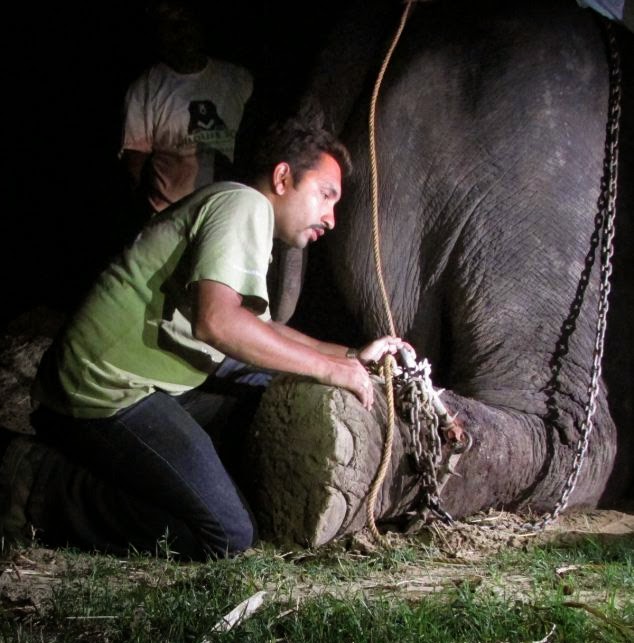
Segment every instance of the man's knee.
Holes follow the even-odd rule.
[[[256,532],[254,524],[250,520],[247,522],[243,522],[235,531],[228,542],[228,556],[234,556],[239,554],[252,547],[255,541]]]
[[[203,537],[204,541],[203,549],[208,557],[217,558],[229,558],[240,554],[250,548],[254,543],[257,537],[257,531],[255,525],[250,517],[246,516],[223,529],[220,534],[217,529],[207,530]]]

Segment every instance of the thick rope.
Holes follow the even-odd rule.
[[[367,511],[367,521],[368,527],[374,538],[383,544],[387,544],[384,538],[379,532],[375,522],[374,509],[378,493],[387,471],[391,458],[394,429],[394,398],[392,385],[394,358],[389,354],[385,356],[382,368],[382,373],[385,382],[385,386],[387,409],[387,429],[382,451],[380,464],[374,479],[369,490],[366,509]]]
[[[371,170],[372,225],[374,258],[382,302],[389,329],[389,334],[396,335],[395,327],[383,276],[383,269],[380,249],[379,226],[378,166],[376,148],[376,133],[375,129],[376,115],[376,106],[381,85],[391,58],[405,26],[409,13],[411,2],[407,1],[405,6],[400,23],[377,76],[371,99],[369,115],[369,147]]]
[[[371,100],[369,115],[369,146],[371,170],[372,226],[374,257],[378,282],[385,314],[389,328],[389,334],[395,336],[396,332],[387,292],[385,287],[380,249],[379,227],[378,184],[378,167],[376,151],[376,136],[375,129],[376,105],[381,84],[393,53],[404,29],[410,10],[411,0],[407,0],[398,28],[382,64],[376,80]],[[395,359],[389,354],[384,357],[383,368],[387,407],[387,419],[386,434],[379,468],[369,490],[367,504],[367,522],[369,530],[377,541],[386,544],[385,540],[380,534],[376,526],[374,509],[377,495],[384,480],[391,457],[394,429],[394,406],[392,374],[392,365]]]

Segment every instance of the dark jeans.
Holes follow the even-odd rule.
[[[270,374],[253,370],[228,358],[202,387],[179,396],[157,392],[110,418],[91,420],[81,420],[60,416],[43,407],[34,413],[33,422],[39,436],[53,446],[38,474],[29,507],[31,518],[42,539],[49,544],[67,544],[125,555],[130,549],[155,552],[157,541],[166,536],[165,545],[184,558],[199,559],[235,554],[249,547],[255,539],[254,521],[244,499],[221,462],[208,431],[223,425],[223,431],[232,430],[232,422],[250,420],[244,409],[254,410]],[[236,405],[242,413],[242,419],[233,420]]]

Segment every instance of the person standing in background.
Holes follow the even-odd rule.
[[[199,188],[219,180],[233,178],[232,168],[235,139],[245,106],[253,91],[253,77],[245,67],[209,57],[205,51],[205,36],[202,24],[192,4],[178,0],[159,0],[148,7],[148,19],[159,61],[141,74],[129,87],[124,101],[124,124],[120,158],[131,180],[133,188],[150,215],[160,211]]]

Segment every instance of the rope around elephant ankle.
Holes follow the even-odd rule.
[[[385,313],[391,335],[397,335],[383,277],[383,272],[380,248],[378,210],[378,188],[375,122],[376,112],[376,105],[380,87],[388,65],[405,26],[410,10],[411,0],[406,1],[399,25],[378,74],[372,95],[369,114],[369,146],[371,170],[372,226],[374,256],[378,282]],[[384,546],[386,542],[379,532],[376,525],[374,508],[378,492],[384,480],[391,457],[394,429],[394,404],[392,374],[392,365],[394,358],[389,354],[384,357],[382,368],[385,386],[387,409],[387,419],[386,434],[379,467],[375,477],[369,488],[367,504],[367,525],[374,538]]]

